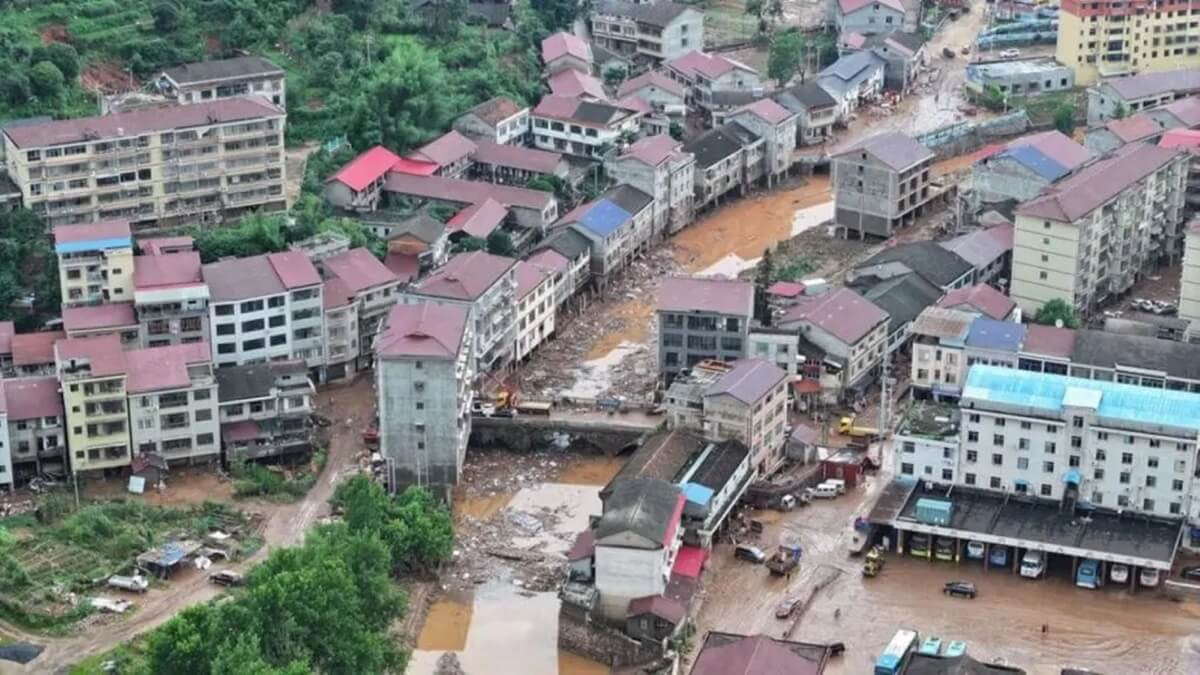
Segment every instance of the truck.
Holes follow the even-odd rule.
[[[551,402],[543,401],[526,401],[522,400],[517,403],[515,407],[518,412],[523,415],[527,415],[550,416],[553,407]]]
[[[113,575],[109,577],[106,582],[109,587],[141,593],[147,592],[149,585],[145,577],[136,574],[132,576]]]
[[[880,437],[880,429],[873,427],[861,426],[857,425],[855,417],[844,416],[840,418],[839,427],[838,429],[840,434],[856,438],[861,438],[874,439]]]
[[[801,547],[797,544],[780,544],[778,548],[770,557],[766,562],[766,564],[772,575],[781,576],[789,575],[798,565],[802,554]]]
[[[863,569],[862,573],[864,577],[875,577],[881,570],[885,562],[879,547],[873,547],[867,554],[864,559]]]

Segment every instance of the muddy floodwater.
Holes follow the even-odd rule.
[[[700,629],[781,635],[788,624],[773,617],[774,606],[782,597],[805,594],[816,579],[835,573],[838,579],[819,593],[791,639],[816,642],[844,641],[847,653],[830,664],[829,675],[857,675],[870,672],[875,658],[898,628],[911,628],[923,634],[968,642],[968,654],[989,663],[999,658],[1034,675],[1057,675],[1063,666],[1084,667],[1103,673],[1200,674],[1200,603],[1175,603],[1150,593],[1107,587],[1096,592],[1077,588],[1068,580],[1069,571],[1055,570],[1044,580],[1018,578],[1011,570],[985,572],[979,562],[949,563],[889,555],[881,575],[868,580],[861,576],[859,560],[846,554],[853,516],[865,512],[882,479],[872,479],[869,484],[842,497],[787,514],[763,512],[767,527],[759,545],[773,548],[782,537],[800,540],[804,551],[801,572],[788,581],[770,577],[766,568],[734,560],[729,545],[717,546],[710,563],[712,570],[699,620]],[[954,580],[974,581],[980,592],[976,600],[951,599],[940,592],[944,583]]]
[[[606,675],[611,671],[604,665],[557,649],[557,625],[560,602],[555,593],[536,593],[520,588],[518,574],[502,573],[471,590],[446,594],[432,605],[420,632],[407,673],[414,675],[432,675],[443,652],[455,652],[464,671],[469,674],[576,675]],[[601,456],[575,456],[560,459],[558,470],[545,483],[513,492],[474,496],[458,495],[455,506],[456,516],[485,520],[501,514],[513,517],[549,510],[558,514],[554,526],[529,537],[516,537],[510,544],[524,548],[535,547],[548,555],[564,556],[577,533],[586,528],[589,516],[600,512],[599,491],[618,471],[626,459]]]

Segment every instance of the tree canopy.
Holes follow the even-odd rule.
[[[45,320],[58,314],[61,301],[57,260],[52,247],[50,234],[38,216],[25,208],[0,214],[0,320],[14,321],[21,332],[39,329]]]
[[[1056,298],[1047,302],[1039,308],[1033,319],[1034,323],[1053,326],[1058,325],[1061,320],[1061,327],[1076,329],[1080,327],[1081,323],[1078,313],[1065,299]]]
[[[788,31],[776,35],[770,46],[768,56],[768,76],[778,82],[780,86],[785,86],[798,71],[802,60],[802,51],[805,45],[804,38],[798,31]]]

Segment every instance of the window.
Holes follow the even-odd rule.
[[[990,487],[993,489],[1000,489],[1002,484],[1000,477],[994,477],[996,476],[990,478]]]
[[[1072,423],[1073,427],[1079,429],[1083,428],[1084,424],[1084,418],[1079,416],[1074,416]]]
[[[1183,491],[1184,482],[1182,480],[1174,479],[1172,482],[1172,491],[1179,492]]]
[[[259,339],[247,340],[242,343],[242,347],[243,351],[249,351],[261,349],[265,348],[265,341],[261,338]]]
[[[1027,421],[1021,421],[1020,426],[1022,430],[1030,430],[1032,427],[1031,423]]]
[[[1018,448],[1021,450],[1028,450],[1030,446],[1029,439],[1023,438],[1019,438],[1018,443]]]
[[[1103,502],[1103,493],[1099,491],[1093,492],[1091,502],[1095,505],[1101,505]]]
[[[994,434],[993,439],[993,445],[1000,446],[1004,445],[1004,436],[1001,434]]]
[[[418,360],[414,362],[414,368],[417,369],[422,369],[423,367],[423,362]]]
[[[214,441],[214,435],[210,433],[203,433],[196,436],[196,444],[201,446],[212,445]]]
[[[1028,469],[1028,465],[1029,461],[1027,457],[1019,457],[1017,460],[1017,468],[1021,470]]]
[[[1159,461],[1157,457],[1149,457],[1147,461],[1149,468],[1158,468],[1159,464]]]
[[[1172,502],[1169,506],[1169,513],[1173,515],[1177,515],[1181,513],[1181,504],[1178,502]]]
[[[947,481],[952,481],[952,477],[953,475],[951,469],[942,469],[942,480]]]
[[[1006,420],[1002,418],[994,418],[994,426],[1000,427],[1004,427],[1006,424]]]
[[[1056,443],[1052,441],[1045,442],[1044,451],[1047,454],[1055,454],[1056,450]]]
[[[212,411],[209,409],[199,409],[195,411],[195,421],[198,422],[210,421],[212,418]]]
[[[286,317],[279,315],[269,317],[268,321],[268,325],[273,328],[280,327],[284,326],[286,321]]]
[[[1133,457],[1132,453],[1124,452],[1122,454],[1121,463],[1124,465],[1132,465],[1133,461]]]
[[[1058,429],[1057,425],[1047,425],[1047,427],[1046,431],[1049,433],[1057,433]]]
[[[263,330],[265,327],[265,321],[262,319],[256,319],[242,322],[241,329],[243,332],[247,332]]]
[[[947,448],[943,448],[943,459],[952,459],[953,449],[949,447],[945,447]]]
[[[421,401],[417,401],[415,404],[415,409],[418,410],[424,410],[425,404]]]
[[[901,463],[901,473],[905,475],[913,475],[914,470],[913,468],[913,464],[909,463]]]
[[[964,477],[964,482],[968,485],[972,485],[972,486],[976,484],[976,475],[973,473],[966,473]]]
[[[968,450],[966,453],[966,461],[970,463],[975,463],[977,460],[977,451],[973,450]]]
[[[1043,462],[1043,472],[1048,473],[1053,473],[1054,469],[1054,462],[1050,461]]]
[[[1156,481],[1156,476],[1152,475],[1147,475],[1145,481],[1146,487],[1156,487],[1157,479]]]
[[[1105,472],[1103,468],[1096,468],[1094,471],[1094,479],[1098,480],[1102,480],[1104,478]]]
[[[1079,436],[1072,436],[1070,444],[1072,448],[1078,449],[1082,447],[1082,438]]]
[[[992,464],[995,466],[1003,466],[1003,455],[998,453],[992,454]]]
[[[1068,461],[1069,466],[1073,468],[1077,468],[1081,466],[1081,457],[1078,455],[1070,455]]]
[[[932,473],[932,467],[927,465],[924,468],[924,474],[927,475],[931,475]]]
[[[240,312],[250,312],[261,311],[263,308],[263,300],[254,300],[240,303]]]
[[[907,441],[903,443],[902,450],[905,454],[910,454],[915,452],[915,443]]]
[[[236,343],[218,343],[218,354],[231,354],[236,353]]]
[[[1149,442],[1149,447],[1152,448],[1159,448],[1160,446],[1160,440],[1158,439],[1150,439]]]
[[[1129,506],[1129,500],[1128,496],[1124,495],[1118,495],[1117,500],[1117,506],[1123,508]]]
[[[1052,485],[1043,483],[1040,487],[1040,494],[1045,497],[1048,497],[1052,495]]]
[[[221,305],[216,305],[215,310],[215,314],[218,316],[226,316],[234,314],[234,306],[231,304],[223,304]]]
[[[1148,511],[1153,511],[1155,508],[1155,500],[1147,498],[1143,502],[1143,510]]]
[[[1131,445],[1135,443],[1135,437],[1131,435],[1127,435],[1126,438],[1126,444]]]
[[[279,334],[270,336],[269,344],[272,346],[278,346],[282,345],[286,343],[286,335],[282,334]]]
[[[1104,441],[1108,440],[1108,433],[1106,432],[1098,432],[1097,435],[1098,440]]]
[[[1106,461],[1106,451],[1102,448],[1096,450],[1095,457],[1097,461]]]
[[[972,423],[979,423],[980,421],[980,415],[976,414],[970,414],[969,417],[969,421]]]
[[[1128,472],[1121,472],[1119,475],[1119,482],[1122,484],[1129,484],[1131,479],[1131,474]]]
[[[968,442],[978,442],[979,437],[978,436],[978,432],[974,431],[968,431]]]

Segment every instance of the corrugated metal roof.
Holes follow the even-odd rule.
[[[966,345],[975,348],[1009,352],[1014,354],[1018,352],[1021,346],[1026,330],[1025,325],[1012,322],[1000,321],[981,316],[973,322],[967,336]]]
[[[592,232],[601,237],[607,236],[632,219],[632,214],[608,199],[602,199],[595,202],[583,213],[577,218],[577,222]]]

